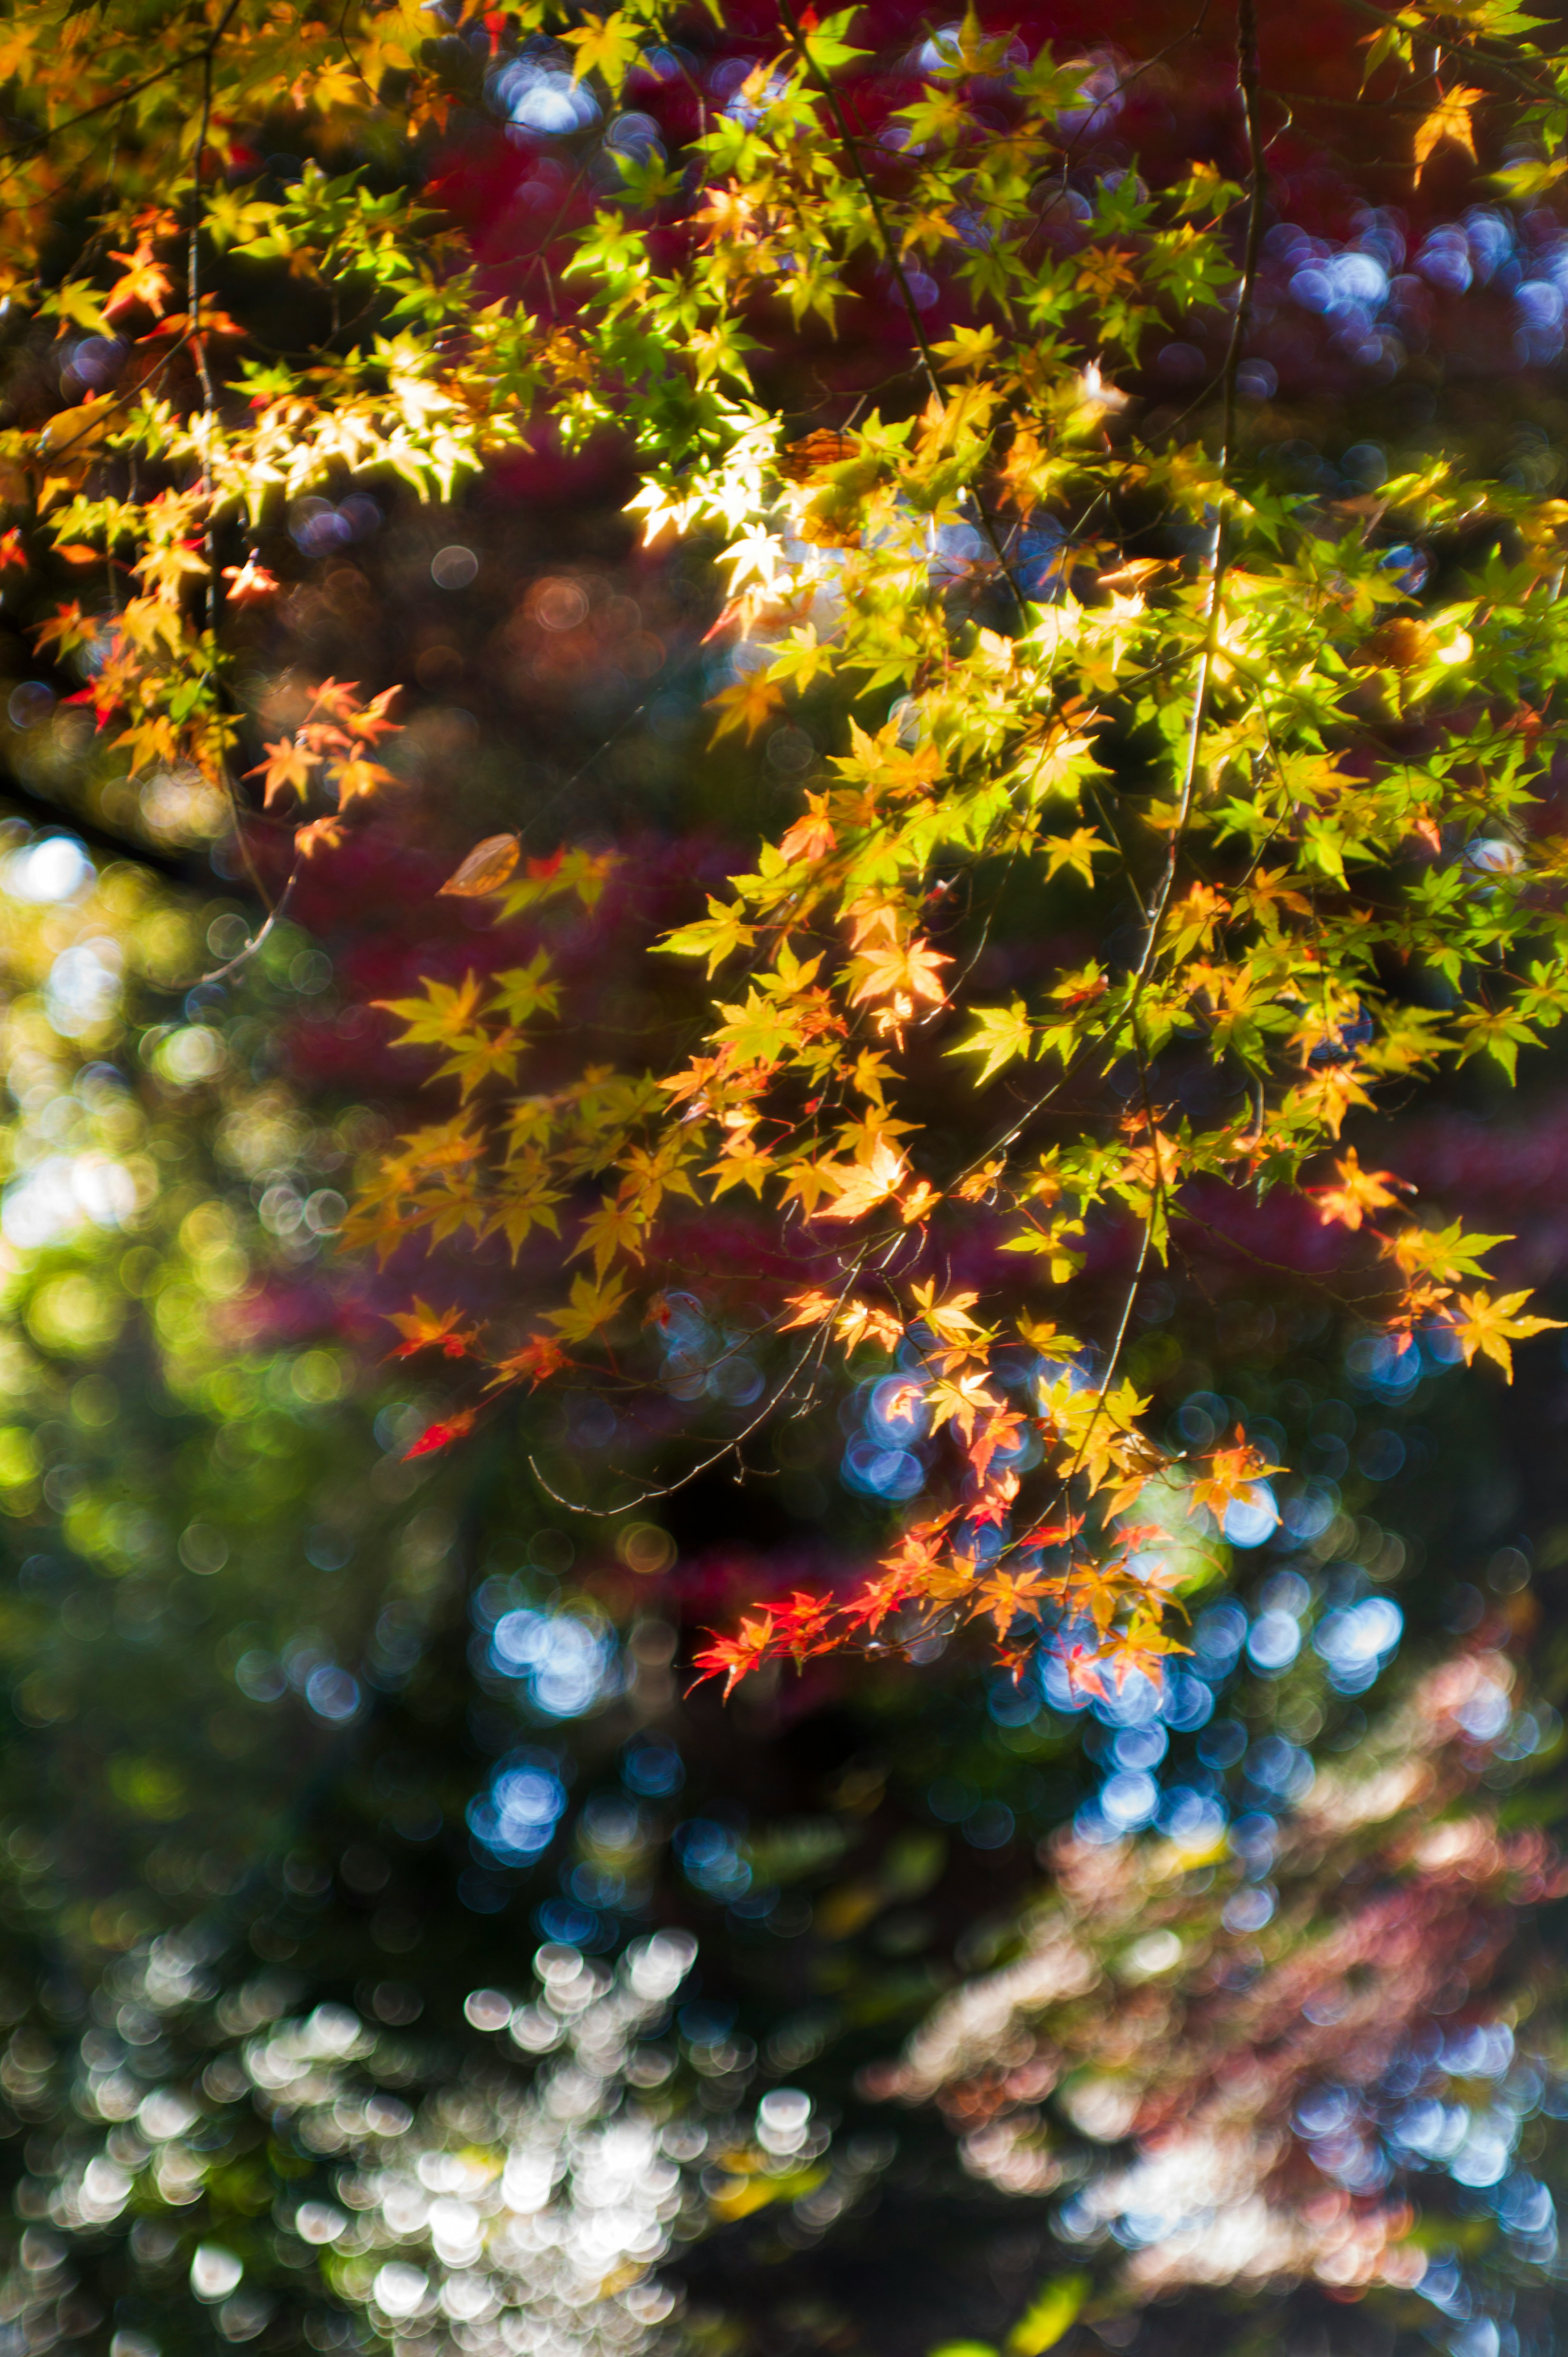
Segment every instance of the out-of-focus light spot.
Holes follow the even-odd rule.
[[[812,2106],[809,2096],[798,2089],[776,2088],[764,2096],[757,2108],[757,2139],[766,2150],[781,2157],[797,2152],[808,2138]]]
[[[1015,1823],[1013,1811],[1003,1803],[992,1801],[983,1803],[964,1819],[961,1829],[964,1837],[972,1846],[984,1850],[1000,1849],[1012,1838]]]
[[[360,1705],[360,1688],[351,1674],[334,1664],[324,1664],[310,1674],[306,1684],[305,1693],[307,1705],[319,1717],[334,1724],[345,1723],[356,1716]]]
[[[511,2000],[493,1988],[481,1988],[470,1992],[465,2000],[463,2009],[465,2017],[473,2026],[488,2032],[499,2031],[509,2025],[513,2009]]]
[[[1262,1544],[1278,1526],[1280,1516],[1273,1488],[1262,1481],[1252,1485],[1243,1496],[1233,1500],[1227,1508],[1223,1525],[1225,1537],[1234,1546],[1249,1549]]]
[[[875,1440],[864,1439],[853,1441],[845,1452],[840,1475],[846,1487],[860,1493],[895,1501],[914,1498],[925,1485],[925,1469],[919,1458],[909,1451],[878,1447]]]
[[[117,1009],[121,989],[120,955],[117,944],[105,940],[79,943],[60,952],[52,964],[46,987],[46,1006],[52,1028],[62,1036],[74,1038],[106,1022]]]
[[[1147,1770],[1156,1766],[1165,1757],[1168,1748],[1168,1738],[1165,1727],[1157,1724],[1124,1728],[1113,1739],[1111,1749],[1118,1768],[1133,1770]]]
[[[1233,1932],[1250,1933],[1263,1928],[1272,1919],[1275,1907],[1275,1896],[1268,1886],[1261,1885],[1234,1892],[1223,1908],[1221,1919],[1226,1928]]]
[[[36,1249],[61,1240],[87,1222],[106,1230],[123,1226],[137,1208],[137,1189],[132,1175],[123,1165],[98,1155],[50,1157],[8,1187],[0,1201],[0,1228],[8,1242],[23,1249]]]
[[[1193,1647],[1197,1667],[1206,1678],[1226,1675],[1237,1661],[1247,1635],[1247,1616],[1239,1604],[1228,1599],[1205,1609],[1197,1615],[1193,1631]]]
[[[1203,1680],[1181,1670],[1166,1668],[1164,1675],[1161,1714],[1167,1726],[1179,1732],[1190,1732],[1203,1727],[1212,1715],[1214,1701],[1212,1692]]]
[[[427,2276],[420,2269],[401,2262],[393,2262],[381,2267],[374,2279],[372,2296],[376,2306],[388,2317],[399,2319],[413,2317],[425,2300],[429,2287]]]
[[[46,683],[39,682],[24,682],[13,690],[7,701],[7,716],[15,728],[26,730],[38,726],[49,717],[57,700],[53,692]]]
[[[1106,1821],[1119,1832],[1130,1832],[1152,1822],[1159,1804],[1159,1789],[1153,1776],[1139,1770],[1119,1771],[1109,1779],[1099,1795],[1099,1806]]]
[[[665,151],[657,122],[646,113],[632,111],[614,118],[604,133],[604,145],[612,152],[639,165],[663,160]]]
[[[224,2299],[236,2289],[243,2275],[243,2263],[231,2252],[219,2244],[204,2244],[197,2247],[190,2266],[190,2287],[196,2297],[206,2303]]]
[[[590,598],[581,583],[567,576],[547,576],[533,583],[523,603],[526,619],[553,632],[574,630],[588,616]]]
[[[682,1929],[659,1932],[632,1943],[627,1953],[627,1972],[634,1993],[644,2001],[662,2002],[671,1996],[690,1971],[697,1954],[696,1938]]]
[[[312,2245],[325,2245],[336,2240],[346,2231],[349,2222],[345,2213],[328,2203],[309,2201],[301,2205],[295,2217],[295,2230],[304,2241]]]
[[[639,1523],[624,1530],[617,1541],[616,1554],[628,1567],[642,1577],[654,1577],[667,1571],[674,1562],[677,1549],[669,1534],[654,1524]]]
[[[448,591],[458,591],[471,585],[478,572],[478,559],[474,551],[461,544],[451,544],[439,550],[432,560],[430,569],[432,578],[439,587]]]
[[[152,1060],[160,1076],[180,1086],[192,1086],[213,1077],[223,1067],[226,1053],[220,1034],[206,1025],[192,1025],[171,1031],[156,1045]]]
[[[571,55],[561,43],[542,41],[492,76],[488,87],[492,101],[520,133],[546,138],[568,136],[596,125],[601,119],[600,108],[585,84],[573,82]]]
[[[1172,1931],[1163,1930],[1145,1934],[1134,1942],[1122,1961],[1121,1968],[1123,1978],[1144,1980],[1172,1970],[1180,1964],[1184,1952],[1183,1943],[1179,1936]]]
[[[1286,1502],[1283,1518],[1285,1529],[1293,1539],[1302,1543],[1310,1543],[1326,1530],[1339,1511],[1340,1492],[1331,1481],[1311,1479]]]
[[[1329,1668],[1330,1682],[1341,1692],[1364,1691],[1399,1643],[1403,1627],[1402,1613],[1391,1598],[1377,1594],[1356,1605],[1327,1612],[1313,1633],[1312,1645]]]
[[[1508,2172],[1520,2124],[1512,2114],[1500,2108],[1473,2115],[1466,2139],[1448,2161],[1449,2173],[1457,2183],[1477,2189],[1496,2183]]]
[[[211,1576],[223,1568],[229,1559],[230,1547],[222,1533],[210,1524],[201,1522],[192,1522],[182,1534],[177,1546],[179,1558],[188,1570],[202,1576]]]
[[[4,865],[4,888],[14,898],[34,904],[58,903],[73,898],[91,881],[93,869],[85,851],[74,836],[52,834],[12,854]]]
[[[726,1900],[745,1896],[752,1883],[752,1868],[740,1855],[736,1836],[729,1828],[710,1820],[701,1819],[688,1821],[676,1829],[672,1845],[686,1878],[711,1897]]]
[[[684,1767],[676,1746],[666,1738],[650,1734],[640,1738],[627,1749],[621,1770],[623,1780],[632,1792],[648,1798],[666,1798],[680,1790],[685,1780]]]
[[[471,1802],[466,1814],[469,1828],[482,1846],[504,1864],[526,1864],[548,1846],[565,1804],[566,1793],[550,1754],[519,1753],[496,1768],[485,1794]]]
[[[491,1663],[505,1675],[521,1680],[532,1705],[547,1716],[562,1719],[581,1715],[607,1692],[615,1679],[614,1640],[599,1623],[576,1615],[521,1608],[504,1615],[496,1625],[490,1642]]]
[[[1260,1614],[1249,1635],[1247,1651],[1253,1666],[1266,1674],[1278,1674],[1294,1662],[1301,1646],[1300,1623],[1290,1614],[1279,1609]]]

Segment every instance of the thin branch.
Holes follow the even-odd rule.
[[[1193,698],[1177,813],[1165,869],[1149,909],[1145,945],[1136,971],[1128,1015],[1134,1015],[1156,952],[1162,926],[1174,888],[1192,807],[1223,616],[1223,594],[1229,561],[1225,534],[1225,498],[1235,447],[1239,372],[1258,270],[1267,186],[1257,44],[1256,0],[1238,0],[1237,76],[1242,99],[1251,166],[1248,222],[1235,316],[1222,374],[1223,414],[1219,466],[1220,495],[1217,502],[1210,554],[1207,623]]]

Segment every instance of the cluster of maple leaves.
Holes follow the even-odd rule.
[[[636,457],[645,537],[702,534],[725,569],[735,677],[714,698],[715,734],[754,740],[793,711],[840,747],[799,817],[662,949],[723,975],[699,1051],[668,1074],[589,1068],[564,1088],[518,1093],[537,1023],[564,1011],[546,948],[525,965],[395,1003],[409,1046],[438,1049],[460,1110],[397,1144],[355,1212],[358,1240],[560,1237],[589,1263],[522,1345],[485,1362],[491,1394],[560,1375],[624,1383],[625,1337],[657,1320],[687,1222],[732,1195],[800,1277],[767,1305],[779,1352],[757,1420],[882,1369],[908,1379],[937,1491],[855,1592],[768,1606],[705,1657],[731,1679],[766,1659],[986,1619],[1011,1654],[1049,1629],[1086,1681],[1155,1667],[1173,1644],[1164,1560],[1173,1479],[1189,1513],[1223,1515],[1270,1470],[1240,1436],[1189,1480],[1145,1437],[1120,1359],[1140,1283],[1176,1250],[1200,1189],[1290,1189],[1382,1087],[1479,1054],[1504,1071],[1568,1008],[1567,840],[1552,833],[1563,503],[1431,458],[1397,465],[1374,501],[1327,503],[1283,489],[1238,423],[1237,391],[1267,192],[1266,85],[1242,11],[1246,148],[1157,188],[1095,160],[1083,59],[1023,45],[971,17],[919,53],[918,94],[874,127],[862,120],[855,16],[779,13],[774,39],[734,34],[753,69],[675,159],[624,163],[621,187],[558,224],[573,307],[489,300],[458,240],[417,196],[310,165],[282,197],[246,193],[247,129],[285,105],[334,146],[427,134],[450,102],[416,10],[363,5],[315,57],[261,0],[210,1],[150,77],[124,23],[91,53],[69,7],[10,27],[3,64],[38,134],[5,264],[18,314],[126,343],[123,382],[4,433],[9,564],[93,568],[105,594],[62,604],[39,629],[134,767],[186,761],[242,802],[243,616],[281,594],[254,535],[287,498],[371,469],[432,495],[547,423],[570,445],[609,426]],[[1545,1322],[1478,1282],[1490,1240],[1422,1225],[1350,1150],[1312,1200],[1352,1233],[1386,1211],[1384,1322],[1405,1340],[1434,1320],[1497,1361]],[[254,770],[269,808],[296,805],[295,858],[327,853],[392,780],[377,755],[396,692],[325,681]],[[832,325],[890,298],[904,318],[904,366],[882,411],[832,396],[804,438],[759,396],[747,362],[772,307]],[[211,287],[275,270],[366,326],[322,332],[306,362],[259,359]],[[1144,344],[1218,309],[1233,322],[1194,416],[1144,435],[1132,391]],[[518,915],[602,889],[607,858],[579,851],[526,868],[504,837],[481,846],[448,887]],[[561,29],[572,71],[614,105],[681,17],[659,0]],[[1479,81],[1509,60],[1520,124],[1549,123],[1565,71],[1506,8],[1481,5],[1461,30]],[[1101,954],[1036,973],[1004,1005],[980,984],[990,931],[1024,893],[1036,940],[1091,928]],[[1109,1223],[1132,1236],[1127,1286],[1109,1331],[1077,1332],[1086,1238]],[[40,258],[70,161],[105,200],[74,264],[45,285]],[[1415,133],[1412,172],[1455,142],[1474,154],[1477,90],[1448,74]],[[983,1229],[1022,1275],[993,1297],[940,1276],[951,1238]],[[1402,87],[1437,10],[1415,5],[1375,38],[1367,72]],[[1423,606],[1391,552],[1462,544],[1484,553]],[[483,1335],[421,1306],[404,1322],[407,1345],[485,1360]],[[469,28],[495,58],[551,33],[542,0]],[[973,1060],[944,1144],[920,1114],[947,1057]],[[104,125],[134,118],[142,144],[109,199]],[[1050,566],[1025,565],[1028,535],[1049,524]],[[421,1445],[459,1436],[465,1407]]]

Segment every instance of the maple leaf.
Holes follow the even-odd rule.
[[[933,951],[926,941],[916,939],[904,947],[896,943],[884,948],[865,951],[855,963],[860,978],[852,996],[852,1004],[862,1004],[876,998],[904,996],[939,1005],[945,1001],[945,987],[938,968],[952,962],[949,954]]]
[[[708,707],[722,715],[714,726],[712,741],[715,743],[744,726],[748,742],[753,741],[760,729],[783,711],[782,689],[758,673],[753,673],[710,700]]]
[[[907,1227],[928,1220],[932,1211],[943,1199],[940,1191],[933,1189],[925,1178],[921,1177],[900,1201],[900,1215]]]
[[[787,1297],[787,1306],[794,1314],[780,1322],[779,1331],[783,1332],[800,1328],[826,1323],[837,1313],[840,1305],[835,1297],[817,1289],[811,1289]]]
[[[1079,1643],[1066,1649],[1058,1656],[1070,1693],[1108,1701],[1109,1695],[1100,1655],[1087,1645]]]
[[[604,18],[589,14],[582,26],[561,35],[576,48],[572,79],[578,82],[588,71],[598,70],[616,96],[641,53],[643,32],[632,17],[617,10]]]
[[[1026,1534],[1021,1544],[1027,1548],[1047,1550],[1071,1544],[1083,1526],[1083,1515],[1069,1515],[1065,1520],[1038,1525]]]
[[[400,684],[394,684],[376,695],[368,705],[340,716],[356,738],[371,745],[378,744],[383,736],[403,732],[403,725],[389,717],[392,703],[403,693]],[[317,705],[322,701],[318,694]]]
[[[517,835],[510,833],[489,836],[475,846],[454,872],[438,888],[438,896],[480,898],[499,890],[516,868],[521,849]]]
[[[979,1297],[973,1290],[951,1294],[939,1303],[937,1299],[938,1280],[932,1279],[916,1283],[911,1289],[918,1318],[928,1326],[940,1340],[950,1346],[969,1347],[985,1331],[970,1313]]]
[[[397,783],[395,773],[357,753],[338,764],[334,774],[341,805],[346,807],[356,799],[371,797],[380,787]]]
[[[693,1688],[713,1676],[725,1676],[724,1696],[727,1700],[738,1682],[759,1666],[771,1649],[774,1623],[768,1611],[744,1617],[736,1635],[725,1637],[711,1630],[706,1632],[714,1641],[693,1655],[693,1665],[700,1674]]]
[[[950,1056],[978,1054],[984,1059],[975,1082],[982,1087],[1010,1061],[1027,1055],[1035,1032],[1022,1000],[1015,999],[1010,1006],[972,1009],[977,1028],[972,1035],[946,1051]]]
[[[371,1004],[407,1023],[409,1028],[392,1044],[398,1046],[451,1045],[471,1031],[478,1008],[483,986],[470,969],[460,985],[453,986],[427,977],[421,977],[425,997],[392,1001],[376,1000]]]
[[[230,603],[240,608],[270,602],[281,593],[283,584],[264,565],[261,565],[252,551],[242,567],[229,566],[222,569],[222,577],[230,586],[227,594]]]
[[[615,1318],[628,1297],[628,1288],[609,1283],[596,1284],[585,1273],[580,1273],[572,1285],[568,1307],[547,1314],[546,1322],[555,1327],[562,1342],[585,1341]]]
[[[856,1298],[841,1312],[835,1323],[835,1331],[846,1351],[853,1351],[862,1340],[870,1339],[890,1352],[896,1351],[904,1335],[904,1323],[897,1315],[877,1305]]]
[[[741,921],[743,903],[725,904],[710,894],[708,900],[709,916],[666,935],[658,946],[675,955],[707,957],[709,977],[737,949],[752,946],[756,938],[755,930]]]
[[[1458,145],[1475,161],[1477,156],[1472,123],[1473,109],[1486,99],[1486,92],[1477,89],[1457,86],[1439,96],[1436,103],[1419,124],[1414,133],[1412,156],[1418,186],[1435,150],[1445,143]]]
[[[172,280],[156,258],[151,240],[143,237],[130,253],[111,250],[111,258],[125,265],[124,273],[104,298],[103,310],[112,320],[118,314],[142,305],[160,317],[166,307],[164,299],[172,289]]]
[[[773,1621],[773,1643],[776,1650],[788,1653],[800,1664],[811,1654],[827,1650],[832,1641],[830,1631],[837,1609],[832,1598],[796,1589],[786,1600],[774,1600],[768,1609]]]
[[[351,723],[356,708],[354,700],[358,694],[359,683],[340,683],[329,676],[317,689],[310,711],[326,711],[332,718],[346,726]]]
[[[456,1307],[438,1313],[415,1296],[412,1313],[390,1313],[390,1320],[406,1339],[391,1355],[398,1359],[412,1356],[427,1348],[439,1347],[446,1357],[460,1358],[470,1355],[478,1340],[478,1329],[474,1327],[461,1327],[462,1313]]]
[[[467,1435],[476,1421],[474,1411],[461,1411],[446,1420],[432,1423],[404,1453],[404,1462],[441,1449]]]
[[[1498,1363],[1510,1383],[1513,1372],[1510,1342],[1562,1327],[1564,1321],[1532,1315],[1521,1316],[1517,1313],[1530,1296],[1528,1289],[1499,1297],[1491,1297],[1481,1288],[1473,1293],[1459,1295],[1456,1310],[1451,1317],[1452,1328],[1468,1366],[1478,1352]]]
[[[307,796],[314,772],[318,766],[317,757],[296,738],[285,737],[274,743],[263,742],[267,759],[245,773],[247,777],[263,776],[264,783],[264,805],[269,808],[282,793],[296,791],[302,801]]]
[[[1312,1188],[1305,1190],[1316,1205],[1320,1223],[1326,1225],[1337,1222],[1353,1232],[1359,1229],[1367,1214],[1397,1203],[1398,1194],[1414,1192],[1412,1186],[1388,1171],[1363,1171],[1353,1146],[1335,1166],[1340,1182],[1337,1187]]]
[[[1011,1452],[1017,1445],[1026,1419],[1015,1410],[1003,1410],[982,1424],[969,1448],[968,1461],[977,1480],[985,1481],[993,1456],[1000,1451]]]
[[[1190,1494],[1192,1502],[1211,1507],[1221,1522],[1230,1505],[1244,1498],[1256,1481],[1285,1469],[1264,1459],[1262,1452],[1247,1443],[1239,1426],[1230,1447],[1212,1450],[1208,1460],[1208,1470],[1194,1481]],[[1125,1534],[1129,1544],[1133,1544],[1132,1534]]]
[[[867,1161],[849,1166],[818,1165],[819,1175],[836,1189],[836,1200],[811,1215],[820,1220],[855,1221],[891,1198],[901,1183],[907,1168],[907,1158],[885,1139],[878,1139]]]
[[[1021,1613],[1031,1613],[1035,1606],[1051,1594],[1055,1584],[1035,1572],[1011,1573],[997,1570],[985,1580],[978,1592],[977,1609],[985,1611],[993,1619],[999,1635],[1005,1636],[1015,1618]]]
[[[837,838],[833,828],[825,814],[826,795],[807,792],[808,813],[795,822],[781,838],[779,848],[783,858],[791,862],[798,860],[817,862],[836,847]]]
[[[339,848],[347,839],[347,832],[341,821],[334,813],[324,816],[296,830],[294,840],[296,853],[306,858],[312,858],[321,851]]]
[[[497,1362],[487,1387],[492,1389],[526,1379],[533,1389],[571,1363],[555,1338],[533,1334],[523,1346]]]
[[[940,1376],[933,1382],[928,1394],[933,1432],[951,1421],[967,1444],[972,1439],[975,1424],[983,1410],[998,1410],[1004,1405],[987,1387],[988,1372],[983,1367],[951,1376]]]

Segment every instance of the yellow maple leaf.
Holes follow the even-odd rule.
[[[1418,185],[1434,152],[1441,145],[1453,144],[1464,148],[1473,161],[1477,160],[1472,124],[1473,110],[1487,95],[1480,90],[1458,86],[1441,95],[1435,105],[1417,126],[1413,145],[1414,178]]]
[[[1316,1204],[1320,1223],[1326,1225],[1337,1222],[1353,1232],[1359,1229],[1366,1215],[1396,1203],[1399,1192],[1413,1192],[1410,1185],[1387,1171],[1362,1170],[1353,1146],[1335,1166],[1340,1184],[1305,1190]]]
[[[1499,1297],[1491,1297],[1479,1287],[1475,1293],[1460,1295],[1452,1327],[1468,1365],[1479,1352],[1501,1366],[1508,1381],[1512,1381],[1512,1360],[1509,1343],[1563,1325],[1564,1321],[1536,1316],[1519,1316],[1519,1310],[1530,1297],[1528,1289]]]
[[[759,673],[753,673],[709,700],[709,707],[722,715],[714,729],[713,743],[744,726],[748,742],[753,741],[760,729],[783,710],[782,690]]]

